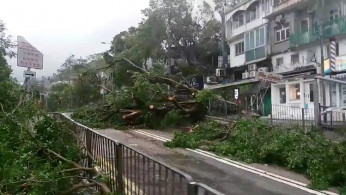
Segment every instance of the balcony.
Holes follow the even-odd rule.
[[[290,37],[290,47],[293,48],[303,45],[315,42],[315,41],[319,40],[320,36],[320,32],[321,28],[318,24],[314,24],[312,29],[309,30],[309,31],[291,34]],[[335,20],[326,22],[322,24],[322,38],[324,39],[328,39],[339,35],[346,34],[346,19],[344,18],[340,18]]]
[[[278,3],[275,3],[273,9],[272,14],[278,14],[286,10],[292,9],[295,6],[297,6],[308,1],[309,0],[278,0]]]

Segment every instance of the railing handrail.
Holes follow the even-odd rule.
[[[122,143],[119,141],[102,134],[93,129],[82,124],[76,121],[70,117],[66,115],[66,113],[53,112],[52,114],[60,115],[74,124],[87,130],[99,136],[114,142],[117,145],[121,145],[149,159],[155,163],[159,164],[161,166],[171,170],[172,171],[185,178],[188,184],[193,187],[200,187],[214,194],[219,195],[223,195],[223,193],[221,193],[214,189],[204,184],[195,182],[192,177],[188,174],[161,161],[156,159],[153,157],[149,155],[143,153],[133,148],[132,147]]]
[[[143,153],[137,150],[132,147],[122,143],[119,141],[102,134],[101,134],[93,129],[82,124],[69,117],[68,117],[63,113],[59,113],[57,114],[62,114],[64,117],[77,125],[87,129],[88,130],[100,136],[113,141],[117,144],[123,145],[124,146],[136,152],[141,155],[145,156],[149,158],[153,161],[160,164],[165,167],[171,169],[177,173],[183,176],[187,179],[188,182],[193,182],[193,180],[191,176],[175,168],[170,166],[165,163],[155,159],[155,158],[149,155]]]

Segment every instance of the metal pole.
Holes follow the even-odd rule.
[[[304,109],[304,108],[302,108],[302,126],[305,132],[305,117],[304,114],[305,116]]]
[[[320,31],[319,35],[320,37],[320,41],[321,57],[321,75],[324,79],[325,76],[324,61],[324,54],[323,37],[323,29],[321,20],[319,20]],[[325,84],[323,81],[321,82],[322,92],[323,106],[326,106],[326,97]],[[325,115],[324,118],[324,122],[328,120],[327,119]]]
[[[195,182],[191,182],[189,183],[188,184],[188,195],[194,195],[198,194],[198,187]]]
[[[116,191],[121,194],[124,194],[125,191],[124,190],[123,173],[123,146],[121,144],[117,143],[116,146],[116,164],[117,178],[116,176],[117,187]]]
[[[222,22],[221,29],[222,38],[221,42],[222,50],[222,66],[223,68],[227,68],[228,61],[228,57],[226,49],[226,25],[226,19],[225,12],[226,0],[224,0],[224,5],[222,11],[220,11],[221,18]]]
[[[314,86],[314,93],[317,95],[314,95],[314,107],[315,113],[314,111],[315,119],[315,123],[317,127],[320,126],[321,122],[320,109],[319,93],[318,78],[315,78],[313,88]]]

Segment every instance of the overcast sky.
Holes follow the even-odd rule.
[[[93,54],[102,52],[109,49],[109,45],[101,45],[101,41],[110,42],[114,36],[121,31],[126,30],[131,26],[137,26],[143,17],[141,10],[149,6],[149,0],[9,0],[1,2],[0,18],[6,25],[8,34],[12,35],[15,41],[17,35],[21,35],[44,54],[44,70],[36,70],[38,79],[42,76],[50,76],[55,72],[68,56],[73,54],[84,57]],[[19,81],[23,81],[23,68],[16,66],[16,59],[10,59],[9,63],[14,71],[13,76],[17,78]]]

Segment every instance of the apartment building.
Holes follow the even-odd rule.
[[[342,63],[346,57],[346,2],[342,0],[274,0],[273,5],[272,12],[264,18],[269,19],[270,36],[269,40],[271,47],[271,60],[273,67],[273,72],[283,75],[283,79],[280,83],[272,84],[271,94],[272,98],[272,104],[277,105],[284,105],[309,109],[314,107],[314,99],[318,94],[313,89],[313,85],[314,77],[321,74],[321,50],[323,50],[326,76],[331,73],[329,65],[331,55],[335,54],[338,68],[332,72],[334,78],[344,78],[343,73],[346,67],[342,67]],[[346,86],[336,90],[336,86],[330,88],[328,84],[325,89],[327,106],[346,106]],[[336,49],[331,49],[332,41]],[[333,92],[329,93],[330,89]]]
[[[214,89],[227,88],[226,90],[232,91],[233,88],[241,88],[246,85],[247,90],[241,89],[239,102],[244,105],[244,107],[256,110],[259,109],[264,109],[264,101],[270,106],[270,90],[262,90],[257,78],[258,70],[271,71],[271,62],[269,58],[270,54],[268,19],[264,18],[272,11],[271,0],[240,0],[236,1],[231,1],[225,8],[225,14],[226,37],[230,50],[229,60],[230,66],[224,72],[217,70],[218,76],[226,78],[229,82],[211,87]],[[266,98],[262,97],[267,94]]]

